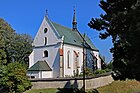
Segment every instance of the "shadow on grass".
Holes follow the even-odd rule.
[[[77,80],[76,78],[74,82],[72,85],[70,81],[67,82],[63,88],[58,88],[58,92],[56,93],[99,93],[98,90],[94,89],[90,91],[86,92],[85,92],[83,88],[80,88],[79,90]]]

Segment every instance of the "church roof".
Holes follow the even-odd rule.
[[[83,45],[83,35],[82,35],[76,30],[71,29],[61,25],[54,22],[52,22],[52,23],[56,30],[62,38],[63,35],[64,37],[64,43],[73,45],[80,46],[82,47]],[[91,40],[90,40],[88,36],[85,36],[86,45],[84,45],[88,48],[90,48],[94,50],[98,50],[93,44]]]
[[[72,44],[75,45],[82,46],[82,42],[83,42],[82,38],[78,33],[77,31],[73,31],[72,29],[68,28],[56,23],[52,22],[54,26],[62,38],[63,35],[64,37],[64,43]]]
[[[88,36],[85,36],[85,40],[88,45],[93,49],[96,50],[98,50],[94,45]]]
[[[100,53],[99,58],[100,56],[101,60],[105,62],[105,56],[102,56]]]
[[[52,71],[52,70],[49,66],[46,61],[38,61],[38,62],[33,65],[33,66],[28,69],[28,71]]]

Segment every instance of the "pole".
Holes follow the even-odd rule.
[[[84,48],[85,42],[84,37],[85,39],[85,34],[84,32],[83,41],[83,90],[85,93],[85,52],[84,54],[85,49]]]

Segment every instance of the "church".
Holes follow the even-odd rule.
[[[76,76],[82,74],[83,70],[83,65],[94,70],[99,69],[101,69],[101,58],[99,52],[99,51],[94,45],[88,36],[84,35],[79,32],[77,28],[77,24],[75,11],[74,9],[74,13],[72,23],[72,28],[70,28],[66,27],[54,22],[49,19],[47,13],[45,16],[35,37],[32,46],[33,44],[33,50],[29,57],[29,68],[27,72],[27,75],[31,78],[52,78],[69,77]]]

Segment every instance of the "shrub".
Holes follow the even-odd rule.
[[[30,81],[28,79],[26,75],[26,68],[21,64],[17,62],[13,63],[10,63],[6,66],[0,66],[0,86],[3,86],[3,89],[5,89],[10,93],[22,93],[26,90],[27,90],[32,86]]]
[[[108,68],[104,69],[106,72],[111,72],[112,70]]]
[[[85,72],[86,76],[94,76],[93,71],[91,68],[86,68]]]
[[[96,74],[102,74],[107,72],[104,70],[97,70],[93,73]]]

